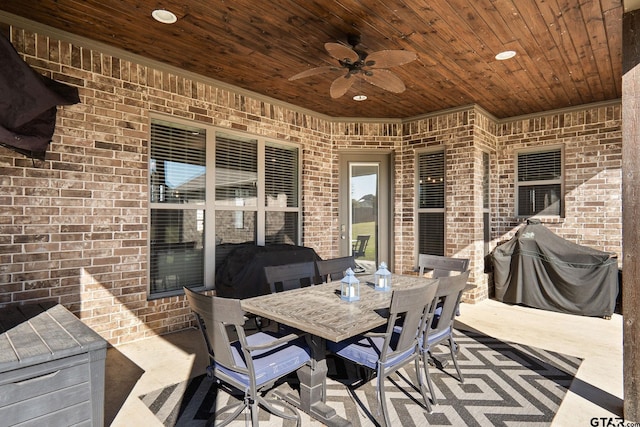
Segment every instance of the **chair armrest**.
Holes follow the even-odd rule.
[[[292,333],[274,340],[267,343],[250,346],[245,347],[249,351],[268,349],[274,347],[287,343],[304,336],[307,335],[306,333],[299,335]]]

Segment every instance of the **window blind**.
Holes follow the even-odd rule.
[[[262,138],[219,132],[207,125],[197,126],[152,119],[150,137],[149,187],[150,213],[149,235],[150,239],[149,273],[150,293],[154,295],[176,294],[184,286],[204,286],[204,277],[215,277],[215,267],[204,263],[205,256],[218,258],[218,248],[225,244],[252,242],[262,244],[299,244],[300,232],[299,148],[291,144],[268,141]],[[207,181],[215,184],[215,188],[208,190],[215,196],[205,201]],[[208,155],[214,161],[207,164],[207,131],[213,152]],[[216,235],[205,239],[205,233]],[[211,218],[207,229],[206,218]],[[209,215],[205,215],[207,208],[211,211]]]
[[[298,244],[299,238],[299,210],[292,211],[287,208],[297,208],[299,204],[299,148],[283,145],[270,143],[265,146],[265,204],[266,208],[265,217],[265,245],[278,244]]]
[[[482,180],[483,202],[483,209],[488,210],[489,208],[490,184],[490,169],[489,154],[483,151],[482,155],[482,159],[483,173]]]
[[[560,215],[560,206],[561,184],[551,184],[549,185],[536,185],[520,186],[518,189],[518,204],[519,214],[525,216],[530,216],[538,214],[547,215]]]
[[[226,207],[257,206],[258,154],[258,140],[227,135],[222,133],[216,133],[215,157],[216,161],[215,167],[216,179],[216,207]]]
[[[205,179],[206,131],[200,128],[185,126],[155,120],[151,122],[150,172],[151,182],[150,201],[156,203],[178,203],[205,202]]]
[[[444,208],[445,194],[444,169],[444,152],[436,152],[432,153],[423,153],[418,156],[418,172],[419,198],[418,207],[422,209],[427,208]]]
[[[445,213],[445,155],[444,151],[420,153],[417,160],[418,178],[418,253],[437,255],[444,255]]]
[[[490,229],[490,157],[488,152],[482,152],[482,167],[483,171],[482,180],[483,206],[483,231],[484,253],[485,256],[489,254],[491,236]]]
[[[267,207],[297,207],[299,197],[298,192],[299,185],[297,177],[299,176],[298,169],[299,162],[298,155],[298,149],[294,147],[271,145],[266,145],[265,150],[265,186],[266,198],[265,202]]]
[[[444,213],[436,212],[430,212],[428,213],[419,213],[419,243],[418,252],[424,254],[439,255],[444,256]]]
[[[561,167],[561,150],[555,150],[551,151],[543,152],[518,153],[518,181],[522,182],[560,179],[562,174]]]
[[[278,244],[288,244],[297,245],[299,241],[299,226],[298,219],[299,215],[297,211],[290,212],[266,211],[265,238],[265,245]]]
[[[149,276],[151,294],[179,291],[183,286],[202,286],[204,279],[204,214],[205,190],[206,130],[199,128],[152,119],[151,127],[149,177],[150,175],[150,189],[149,194],[151,205],[149,235],[150,233]]]
[[[516,191],[518,216],[549,215],[561,215],[562,207],[562,152],[560,148],[551,150],[539,152],[523,152],[517,154],[517,187]]]

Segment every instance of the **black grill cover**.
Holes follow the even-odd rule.
[[[57,105],[71,105],[80,102],[78,89],[40,75],[21,59],[14,47],[8,40],[0,35],[0,144],[8,147],[20,153],[39,159],[44,159],[46,151],[55,129]]]
[[[303,262],[313,262],[321,259],[312,248],[285,244],[277,244],[266,246],[259,246],[252,244],[230,244],[228,248],[220,248],[222,252],[228,253],[216,269],[216,280],[215,285],[216,295],[221,297],[242,299],[267,294],[271,292],[264,273],[264,266]]]
[[[511,240],[499,246],[493,251],[492,256],[496,299],[508,303],[521,304],[546,310],[591,316],[609,317],[614,312],[618,290],[618,268],[616,255],[572,243],[558,236],[535,220],[530,220]]]

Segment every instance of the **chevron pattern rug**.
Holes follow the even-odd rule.
[[[457,379],[452,362],[442,370],[432,367],[430,373],[435,388],[437,403],[430,414],[425,409],[419,390],[412,385],[416,373],[412,364],[386,380],[386,395],[393,425],[412,426],[504,426],[511,425],[539,427],[550,424],[582,361],[577,358],[522,345],[504,342],[475,332],[459,331],[456,339],[460,347],[458,360],[465,379],[462,385]],[[202,375],[187,382],[172,385],[139,397],[165,426],[203,426],[215,406],[219,408],[239,399],[221,390],[216,393],[211,380]],[[376,399],[375,380],[364,379],[367,373],[338,357],[328,357],[327,404],[335,409],[339,415],[350,420],[353,426],[379,426],[382,419]],[[282,419],[260,410],[260,426],[295,426],[295,422]],[[294,374],[287,382],[278,386],[279,390],[286,392],[297,380]],[[321,425],[300,411],[303,426]],[[246,425],[245,417],[241,415],[231,426]],[[448,359],[448,349],[442,345],[442,360]]]

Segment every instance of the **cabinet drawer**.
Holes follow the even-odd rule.
[[[11,371],[0,374],[0,417],[3,425],[12,425],[30,420],[34,420],[51,413],[58,413],[65,408],[74,407],[81,410],[75,414],[83,419],[91,419],[91,392],[88,354],[83,354]],[[60,420],[60,425],[64,425],[66,421]]]
[[[101,424],[93,424],[91,418],[91,410],[89,402],[84,402],[81,404],[62,409],[56,412],[44,414],[19,423],[19,427],[67,427],[71,426],[76,427],[95,427]]]
[[[88,399],[91,392],[87,382],[31,398],[0,408],[0,417],[3,426],[28,425],[54,427],[65,427],[92,420],[91,403]]]
[[[82,354],[10,371],[0,374],[0,408],[28,398],[50,393],[54,391],[89,381],[88,354]]]

